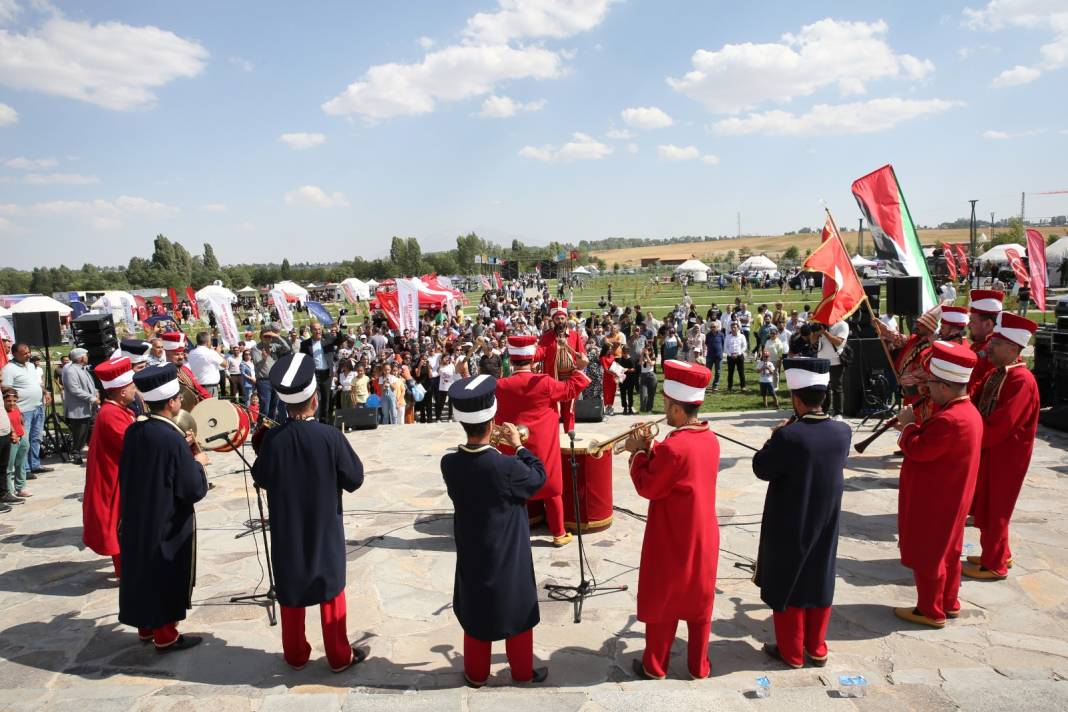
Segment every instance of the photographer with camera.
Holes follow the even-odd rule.
[[[824,403],[824,411],[840,421],[843,407],[843,373],[845,366],[842,356],[849,334],[849,325],[844,321],[839,321],[829,327],[818,322],[809,322],[809,342],[816,350],[815,356],[830,361],[830,378]]]

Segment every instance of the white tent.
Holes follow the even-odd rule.
[[[1016,250],[1022,258],[1026,256],[1026,249],[1024,245],[1014,244],[1002,244],[994,247],[981,254],[978,258],[980,262],[1003,263],[1007,263],[1008,259],[1005,254],[1005,250],[1011,248]]]
[[[13,313],[28,313],[49,312],[53,311],[57,312],[62,316],[67,316],[71,314],[72,308],[68,305],[47,296],[35,295],[23,299],[12,306],[10,310]]]
[[[878,263],[863,257],[859,255],[855,255],[851,261],[853,266],[856,268],[872,267],[877,266]]]
[[[1047,284],[1055,286],[1060,284],[1061,275],[1060,270],[1064,260],[1068,258],[1068,236],[1060,239],[1056,242],[1046,247],[1046,260],[1048,280]]]
[[[289,280],[283,280],[275,284],[275,288],[280,289],[285,295],[295,298],[300,301],[306,301],[309,294],[307,289]]]
[[[339,287],[342,292],[351,303],[354,303],[354,298],[365,301],[370,299],[370,289],[368,283],[362,281],[356,278],[347,278],[340,282]]]
[[[678,276],[685,276],[689,277],[691,281],[699,282],[703,282],[707,281],[709,267],[699,260],[695,259],[690,259],[677,266],[674,273]]]
[[[136,304],[132,295],[125,291],[113,290],[106,292],[89,306],[94,311],[111,313],[114,323],[130,321],[129,316],[136,321],[136,315],[134,311]]]
[[[764,255],[755,255],[743,261],[738,267],[738,271],[743,273],[747,272],[762,271],[773,271],[777,269],[776,264]]]
[[[253,296],[258,295],[259,291],[249,285],[235,292],[239,295],[244,296]]]
[[[571,274],[576,275],[588,275],[591,273],[584,267],[581,266],[571,271]]]
[[[215,283],[204,287],[196,292],[195,296],[198,303],[202,302],[206,302],[212,297],[233,302],[237,300],[237,296],[232,291],[218,283]]]

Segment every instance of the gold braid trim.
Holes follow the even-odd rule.
[[[1007,367],[1000,367],[990,375],[984,384],[978,407],[980,413],[984,418],[990,415],[995,408],[1007,375]]]

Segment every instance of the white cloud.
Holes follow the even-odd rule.
[[[285,203],[291,205],[305,205],[323,208],[340,207],[348,207],[349,203],[343,194],[339,192],[328,194],[319,187],[312,185],[305,185],[285,194],[284,199]]]
[[[629,154],[634,155],[639,152],[639,148],[637,144],[631,143],[626,144],[626,149]]]
[[[635,107],[624,109],[621,113],[623,121],[628,125],[635,128],[644,129],[655,129],[667,127],[672,125],[673,121],[671,117],[659,108],[658,107]]]
[[[250,60],[240,57],[232,56],[228,58],[228,62],[232,65],[245,72],[252,72],[255,68],[255,64]]]
[[[504,46],[450,46],[426,55],[421,62],[414,64],[385,64],[372,66],[361,79],[351,84],[340,94],[321,105],[324,111],[332,115],[358,114],[371,122],[404,115],[417,115],[432,112],[438,102],[452,102],[490,93],[498,82],[528,78],[547,79],[559,77],[563,72],[562,55],[540,47],[515,48]]]
[[[1011,69],[1003,71],[996,77],[992,81],[990,85],[996,88],[1001,88],[1026,84],[1030,83],[1037,79],[1043,72],[1039,69],[1022,65],[1018,65]]]
[[[666,160],[677,161],[684,161],[696,159],[700,157],[700,152],[698,148],[692,145],[684,147],[680,147],[672,144],[658,146],[657,150],[658,156]]]
[[[613,140],[627,140],[634,137],[634,133],[627,129],[613,129],[606,132],[606,137]]]
[[[464,34],[469,41],[485,44],[501,44],[524,38],[548,38],[563,39],[594,28],[602,22],[610,5],[617,0],[497,0],[500,8],[497,12],[479,13],[468,19]]]
[[[506,118],[514,116],[519,113],[535,112],[541,110],[547,102],[543,99],[523,103],[506,96],[491,95],[482,102],[481,109],[476,115],[483,118]]]
[[[32,159],[24,157],[17,157],[3,161],[6,167],[18,170],[36,170],[50,168],[56,166],[58,162],[55,158],[48,158]]]
[[[35,173],[30,173],[24,176],[23,180],[26,184],[35,185],[87,185],[99,183],[99,178],[95,175],[52,173],[45,174]]]
[[[102,231],[116,230],[124,226],[126,219],[137,216],[149,217],[157,219],[172,217],[179,212],[178,208],[141,197],[122,195],[112,201],[101,199],[86,201],[53,201],[36,203],[25,207],[6,205],[8,214],[26,214],[50,217],[75,218],[82,220],[95,230]]]
[[[767,103],[784,103],[798,97],[808,96],[823,88],[835,86],[842,95],[862,94],[869,82],[885,79],[919,80],[934,71],[934,63],[906,54],[895,53],[886,41],[887,24],[880,20],[872,23],[840,21],[828,18],[803,26],[798,34],[783,34],[780,43],[753,44],[727,44],[718,50],[697,50],[692,57],[693,69],[680,78],[668,78],[667,83],[674,89],[705,105],[710,110],[717,113],[737,113]]]
[[[614,148],[598,141],[591,136],[580,132],[574,132],[572,136],[572,140],[558,148],[553,145],[545,145],[541,147],[525,146],[519,152],[520,156],[546,162],[566,162],[582,160],[600,160],[613,153]]]
[[[721,135],[745,135],[754,134],[788,136],[869,133],[890,129],[900,123],[925,115],[943,112],[957,106],[962,106],[963,102],[936,99],[916,100],[891,97],[862,102],[834,105],[816,105],[804,113],[797,115],[781,110],[775,110],[762,113],[751,113],[744,117],[730,117],[710,125],[708,130]]]
[[[708,165],[717,165],[721,162],[718,156],[711,154],[707,154],[701,157],[702,162]]]
[[[0,232],[17,234],[22,232],[23,230],[14,223],[4,217],[0,217]]]
[[[16,0],[0,0],[0,24],[6,24],[14,21],[21,11],[21,8]]]
[[[153,26],[135,27],[115,21],[96,24],[68,20],[54,9],[43,24],[22,34],[0,29],[0,84],[16,90],[27,90],[79,100],[116,110],[127,110],[152,106],[156,99],[154,90],[178,78],[197,76],[204,67],[209,53],[202,45]]]
[[[250,221],[243,221],[237,228],[242,232],[253,232],[257,229],[254,223]]]
[[[217,213],[222,213],[227,211],[227,205],[220,203],[212,203],[201,206],[200,210],[204,212]]]
[[[1017,132],[1008,132],[997,130],[990,130],[983,132],[982,137],[991,140],[1007,140],[1007,139],[1040,135],[1045,131],[1036,129]]]
[[[16,123],[18,120],[18,113],[14,108],[6,104],[0,103],[0,126],[4,126]]]
[[[435,40],[427,36],[420,36],[417,40],[417,42],[422,49],[428,50],[435,45]]]
[[[285,143],[291,148],[297,150],[312,148],[325,143],[326,139],[325,135],[320,133],[293,132],[295,133],[284,133],[280,135],[279,140]]]

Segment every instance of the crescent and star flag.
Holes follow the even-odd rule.
[[[1029,266],[1031,282],[1031,298],[1041,311],[1046,311],[1046,291],[1048,278],[1045,240],[1039,231],[1032,229],[1026,229],[1027,241],[1027,253],[1029,257]]]
[[[927,312],[938,303],[934,287],[914,224],[892,166],[888,164],[875,171],[854,181],[852,191],[863,215],[869,225],[878,258],[885,261],[890,274],[896,276],[918,276],[922,278],[922,290],[923,312]]]
[[[200,319],[199,306],[194,292],[191,286],[187,286],[185,289],[185,293],[190,305],[192,313],[195,319]]]
[[[1005,254],[1010,266],[1013,270],[1015,274],[1017,283],[1022,287],[1028,286],[1030,280],[1027,268],[1024,266],[1021,255],[1017,249],[1009,248],[1005,250]]]
[[[970,272],[968,257],[965,251],[965,247],[963,243],[959,243],[955,245],[958,264],[958,270],[960,274],[966,277]]]
[[[953,247],[947,243],[942,243],[943,253],[947,268],[948,274],[952,282],[953,281],[957,281],[958,275]]]
[[[804,262],[802,269],[808,271],[816,271],[824,274],[822,299],[810,318],[826,325],[832,325],[853,313],[865,298],[865,293],[831,216],[828,212],[822,235],[822,242]]]

